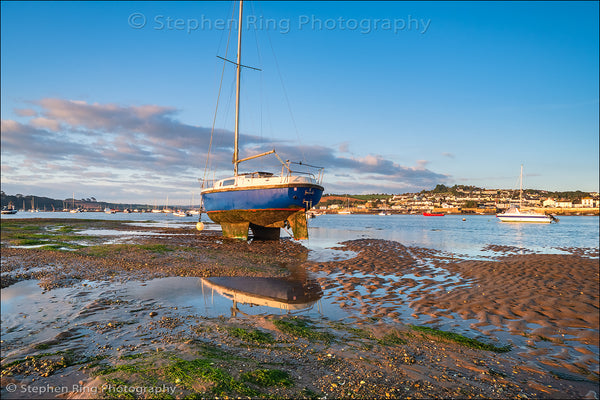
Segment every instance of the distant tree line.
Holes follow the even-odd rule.
[[[523,192],[526,195],[537,195],[545,197],[550,197],[556,199],[563,199],[576,202],[586,197],[590,197],[590,192],[583,192],[579,190],[575,191],[559,191],[555,192],[535,189],[524,189]],[[493,189],[486,189],[473,186],[461,185],[455,185],[451,187],[448,187],[442,184],[438,184],[435,188],[429,191],[423,190],[420,194],[447,194],[458,195],[459,192],[466,193],[489,190],[495,190]],[[519,191],[512,189],[514,197],[518,198]],[[499,191],[508,189],[496,189]]]
[[[146,205],[134,204],[136,205],[102,202],[97,201],[95,197],[77,199],[69,198],[61,200],[40,196],[18,194],[14,195],[8,195],[3,191],[1,191],[1,207],[7,206],[12,203],[15,209],[20,209],[29,210],[33,209],[49,211],[78,208],[95,209],[111,208],[120,210],[131,207],[136,208],[150,208]]]
[[[50,211],[54,209],[59,210],[63,210],[63,201],[40,196],[26,195],[19,194],[13,195],[7,195],[3,190],[1,193],[1,207],[8,206],[11,202],[15,209],[22,209],[29,210],[33,208],[42,210],[43,209]]]

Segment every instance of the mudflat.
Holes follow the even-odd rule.
[[[35,283],[46,300],[33,300],[30,308],[2,310],[2,398],[152,398],[251,397],[268,396],[306,398],[598,398],[599,285],[598,249],[562,249],[561,254],[539,254],[489,244],[490,258],[477,260],[389,241],[365,239],[343,242],[335,249],[354,256],[331,260],[315,260],[301,243],[283,239],[275,242],[246,242],[223,240],[217,231],[198,231],[186,226],[156,226],[113,221],[39,219],[2,221],[2,282],[3,304],[19,294],[20,285]],[[337,306],[351,317],[340,320],[308,317],[300,313],[279,312],[246,315],[239,313],[208,318],[185,307],[165,306],[159,297],[136,302],[124,294],[155,279],[173,277],[253,276],[285,278],[300,271],[300,279],[315,279],[323,290],[322,301]]]

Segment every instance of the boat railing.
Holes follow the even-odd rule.
[[[292,176],[304,175],[309,177],[314,182],[318,184],[322,184],[324,172],[324,167],[320,167],[300,162],[295,162],[288,160],[284,161],[276,152],[274,148],[273,150],[238,160],[239,163],[253,159],[262,157],[273,154],[282,165],[281,176],[282,183],[288,183]],[[292,165],[298,166],[307,168],[306,170],[292,169]]]
[[[316,183],[321,184],[323,180],[324,171],[324,167],[315,166],[301,162],[292,162],[288,161],[288,168],[291,164],[300,166],[305,167],[309,170],[305,171],[288,169],[290,173],[297,174],[307,175],[311,177]]]
[[[288,182],[294,177],[304,176],[308,177],[310,181],[319,184],[321,184],[322,180],[322,175],[320,172],[316,174],[312,172],[303,171],[295,170],[290,170],[284,177],[284,183]]]
[[[245,158],[237,161],[238,164],[242,162],[262,157],[273,154],[282,165],[281,175],[280,175],[282,183],[289,183],[289,182],[293,176],[307,176],[312,182],[321,185],[324,177],[324,168],[301,162],[295,162],[287,160],[285,161],[273,150]],[[213,186],[218,180],[213,177],[212,179],[198,179],[203,189],[209,186],[207,185]],[[262,178],[262,176],[255,176],[251,173],[250,176],[250,180],[254,180],[254,178]],[[305,170],[297,169],[299,168],[292,169],[292,165],[299,167],[305,168]],[[249,175],[249,174],[237,174],[240,175]]]

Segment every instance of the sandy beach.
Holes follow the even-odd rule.
[[[223,240],[216,231],[199,232],[189,227],[133,227],[117,221],[83,221],[37,220],[29,232],[55,232],[66,225],[60,238],[63,243],[86,242],[68,251],[49,248],[15,248],[25,229],[16,222],[2,227],[2,293],[34,281],[47,294],[60,293],[69,305],[53,312],[50,303],[7,316],[3,310],[2,348],[2,398],[153,398],[252,397],[268,396],[302,398],[598,398],[599,284],[598,249],[567,248],[556,254],[542,254],[489,244],[486,259],[474,259],[386,240],[360,239],[341,243],[333,250],[353,256],[324,261],[309,257],[309,250],[300,243],[285,238],[276,242],[243,242]],[[285,277],[300,269],[319,283],[327,300],[352,316],[341,321],[284,313],[208,318],[181,307],[164,307],[159,298],[139,303],[129,300],[127,292],[152,280],[166,277],[193,278],[223,276]],[[56,313],[52,322],[27,325],[39,314]],[[101,237],[80,233],[91,228],[118,231]],[[124,238],[116,233],[130,230],[154,233]]]

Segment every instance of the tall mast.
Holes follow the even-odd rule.
[[[235,128],[235,132],[234,153],[233,157],[234,169],[234,175],[237,176],[238,174],[238,160],[239,156],[238,152],[239,131],[239,122],[240,100],[240,90],[241,68],[241,44],[242,22],[242,14],[243,2],[240,0],[239,10],[238,33],[237,61],[237,73],[236,96],[236,105]]]
[[[521,208],[522,205],[522,180],[523,170],[523,166],[521,163],[520,178],[520,200],[519,204]]]

